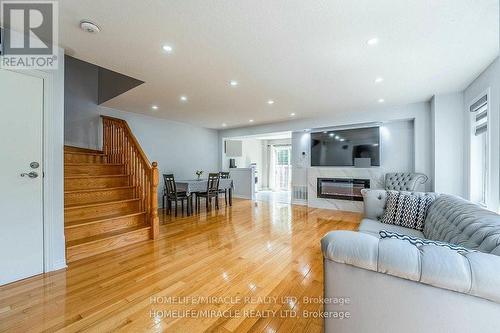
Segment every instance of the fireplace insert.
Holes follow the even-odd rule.
[[[366,188],[370,188],[370,180],[368,179],[337,178],[317,178],[317,198],[325,198],[345,200],[356,201],[363,201],[361,190]]]

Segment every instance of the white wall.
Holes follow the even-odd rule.
[[[51,110],[45,115],[44,124],[44,199],[44,236],[45,258],[45,271],[51,271],[60,269],[66,267],[64,224],[64,131],[64,93],[65,89],[64,78],[65,69],[64,64],[64,50],[59,48],[58,55],[60,63],[56,71],[51,70],[45,71],[51,75],[51,82],[48,87],[50,91],[50,106]]]
[[[464,146],[463,146],[465,130],[464,96],[463,92],[446,94],[434,96],[431,101],[432,141],[432,147],[433,165],[432,167],[433,191],[461,196],[465,196],[466,190],[464,174]]]
[[[104,107],[99,107],[97,110],[98,114],[106,115],[126,120],[137,139],[151,162],[157,161],[160,174],[165,173],[174,173],[176,179],[196,179],[195,170],[203,170],[206,174],[210,172],[218,172],[218,136],[216,130],[207,129],[172,121],[122,111]],[[163,183],[161,179],[159,189],[163,189]]]
[[[491,158],[489,162],[490,172],[490,178],[488,182],[489,189],[488,194],[488,208],[495,211],[499,211],[500,193],[500,98],[500,57],[497,57],[493,63],[477,78],[464,90],[464,108],[465,118],[464,143],[465,150],[464,169],[465,179],[467,179],[466,186],[466,195],[469,196],[469,155],[470,133],[470,114],[468,109],[472,101],[485,92],[489,92],[489,110],[488,114],[489,122],[489,136],[490,152]]]

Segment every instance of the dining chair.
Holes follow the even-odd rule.
[[[186,200],[187,210],[188,215],[189,213],[189,198],[186,192],[182,191],[181,192],[177,191],[174,175],[172,174],[164,174],[163,176],[165,185],[163,199],[163,208],[165,208],[165,200],[167,204],[167,210],[169,214],[171,214],[172,208],[172,201],[175,205],[175,215],[177,218],[178,208],[177,204],[180,200],[181,204],[181,212],[184,213],[184,200]]]
[[[219,194],[224,194],[225,202],[225,203],[227,207],[228,201],[228,189],[226,188],[224,189],[219,189]],[[230,172],[219,172],[219,178],[222,179],[230,179]]]
[[[218,197],[219,193],[219,173],[209,173],[208,177],[207,188],[206,192],[201,192],[197,193],[196,198],[197,203],[196,204],[198,212],[200,211],[200,199],[205,197],[206,201],[206,210],[208,211],[211,206],[212,198],[215,198],[215,206],[217,210],[219,207]]]

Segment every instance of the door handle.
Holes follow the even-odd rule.
[[[26,177],[26,176],[30,178],[37,178],[39,176],[37,172],[30,172],[28,173],[21,173],[20,177],[21,176],[22,177]]]

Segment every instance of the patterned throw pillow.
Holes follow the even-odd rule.
[[[383,223],[401,226],[418,230],[423,230],[424,224],[428,209],[431,204],[437,196],[435,193],[423,193],[394,191],[387,191],[387,196],[386,209],[381,221]]]
[[[478,252],[476,250],[472,250],[464,247],[448,243],[419,238],[388,231],[384,230],[380,230],[379,234],[381,238],[388,238],[404,240],[409,242],[414,245],[418,247],[424,245],[433,245],[438,246],[445,247],[458,252],[458,253],[463,254],[474,252]]]

